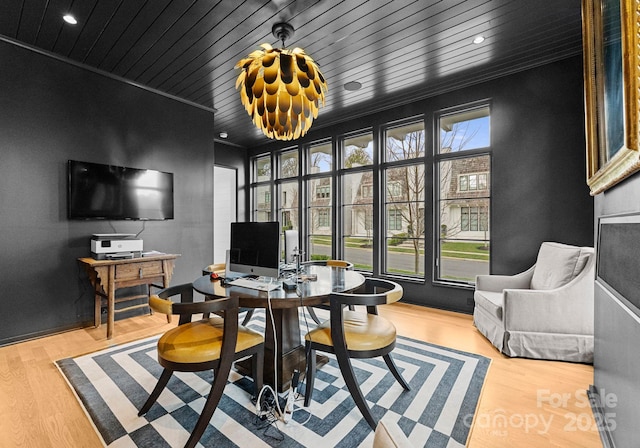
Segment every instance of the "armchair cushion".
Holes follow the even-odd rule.
[[[531,289],[544,290],[554,289],[563,286],[573,279],[582,269],[586,260],[582,254],[581,248],[552,242],[543,242],[539,251],[535,268],[531,282]]]
[[[480,307],[487,311],[498,319],[502,320],[503,312],[503,292],[481,291],[476,291],[474,295],[474,299],[476,306]]]

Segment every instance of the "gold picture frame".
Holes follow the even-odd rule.
[[[595,195],[613,186],[640,169],[639,125],[640,111],[640,0],[582,0],[584,60],[584,68],[587,159],[587,181],[591,194]]]

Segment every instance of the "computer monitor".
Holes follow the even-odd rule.
[[[294,254],[299,253],[299,246],[298,231],[293,229],[289,230],[285,230],[284,235],[284,252],[285,258],[284,262],[287,264],[295,263]]]
[[[243,277],[246,275],[245,273],[233,271],[231,268],[230,256],[231,252],[228,248],[226,251],[225,274],[225,280],[227,281],[231,281],[238,278]]]
[[[230,256],[229,270],[245,274],[277,278],[279,274],[280,256],[280,229],[279,222],[237,222],[231,223]]]

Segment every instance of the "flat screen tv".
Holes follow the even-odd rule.
[[[279,274],[280,258],[280,231],[279,222],[233,222],[231,226],[230,251],[230,266],[231,271],[254,275],[278,278]]]
[[[159,171],[68,160],[68,197],[67,206],[69,219],[136,220],[165,220],[174,218],[173,185],[173,174]]]

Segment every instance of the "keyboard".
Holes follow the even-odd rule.
[[[279,288],[280,285],[277,283],[267,283],[258,279],[244,278],[238,278],[227,283],[230,284],[228,285],[242,287],[256,290],[265,291],[270,291]]]
[[[280,265],[280,269],[282,272],[291,271],[296,271],[297,268],[295,263],[291,263],[289,264],[282,264]]]

